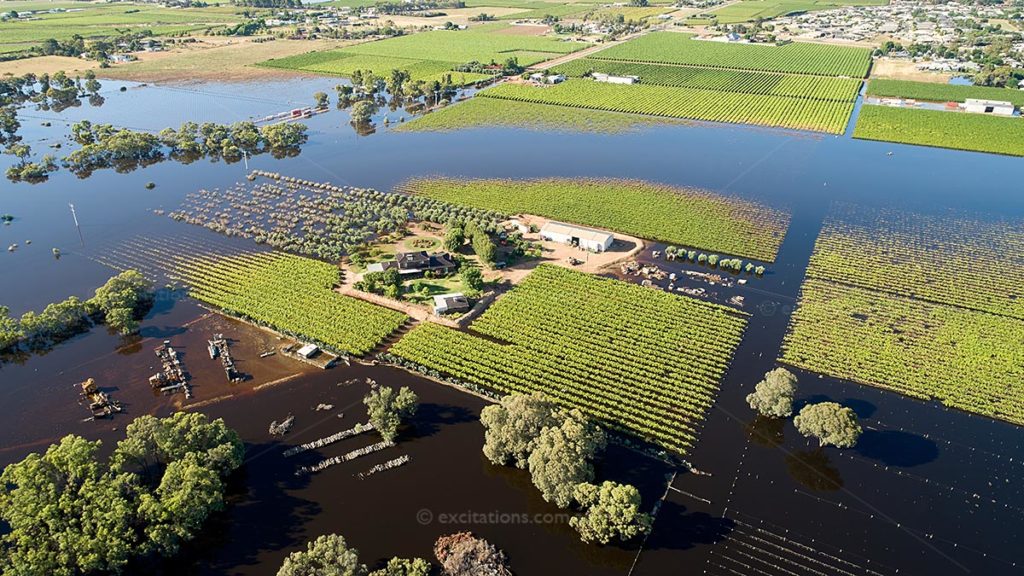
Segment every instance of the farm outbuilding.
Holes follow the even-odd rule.
[[[469,309],[469,303],[467,298],[461,293],[451,293],[442,295],[436,295],[433,297],[434,303],[434,313],[439,315],[454,312],[465,311]]]
[[[1012,116],[1014,112],[1014,106],[1011,102],[1005,101],[997,101],[978,99],[967,99],[964,104],[964,108],[967,112],[989,114],[1005,116]]]
[[[598,82],[616,84],[635,84],[639,82],[639,77],[635,76],[616,76],[603,73],[594,72],[592,75],[594,80]]]
[[[541,228],[540,235],[542,239],[559,243],[572,245],[595,252],[605,252],[613,243],[613,234],[597,230],[552,221],[547,223]]]

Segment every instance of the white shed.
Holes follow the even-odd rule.
[[[635,76],[616,76],[603,73],[594,72],[592,75],[594,80],[598,82],[616,84],[635,84],[639,82],[639,77]]]
[[[966,99],[964,107],[967,112],[989,114],[1005,116],[1012,116],[1014,112],[1014,106],[1011,102],[1005,101],[998,101],[978,99]]]
[[[305,344],[297,350],[297,354],[302,357],[308,359],[316,355],[319,351],[319,347],[313,344]]]
[[[442,295],[436,295],[433,297],[434,303],[434,313],[438,315],[453,312],[469,310],[469,304],[467,298],[461,293],[451,293]]]
[[[560,243],[574,245],[584,249],[596,252],[603,252],[611,246],[613,241],[613,235],[609,233],[587,228],[551,221],[546,224],[541,228],[540,235],[542,239]]]

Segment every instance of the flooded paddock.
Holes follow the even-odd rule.
[[[484,128],[444,134],[378,132],[364,138],[352,131],[345,112],[333,111],[308,119],[311,139],[296,158],[250,157],[249,167],[340,185],[387,190],[414,176],[518,177],[571,176],[640,178],[741,196],[793,212],[791,224],[775,263],[745,284],[712,285],[703,277],[677,283],[722,304],[739,295],[751,320],[695,450],[686,457],[705,475],[678,474],[632,574],[890,574],[1023,573],[1018,530],[1023,514],[1021,428],[868,387],[800,372],[799,402],[834,399],[855,408],[866,430],[855,450],[818,449],[799,435],[791,424],[756,421],[743,398],[775,363],[815,240],[833,200],[931,213],[1024,215],[1019,183],[1021,159],[752,128],[695,123],[603,135]],[[278,355],[260,358],[277,337],[214,315],[168,290],[145,320],[140,338],[123,338],[98,327],[40,354],[6,359],[0,366],[0,399],[12,409],[0,423],[0,464],[7,464],[70,433],[115,443],[133,416],[196,408],[238,429],[247,445],[247,463],[232,480],[231,505],[175,563],[145,568],[164,574],[273,574],[285,555],[326,531],[343,533],[371,564],[394,555],[429,557],[437,535],[470,528],[506,551],[517,574],[630,574],[639,546],[583,546],[555,509],[541,500],[525,472],[490,466],[480,452],[483,431],[477,419],[483,399],[391,368],[358,366],[322,371]],[[130,247],[164,243],[182,249],[241,250],[256,246],[153,213],[178,209],[186,195],[203,188],[229,188],[246,176],[245,164],[203,159],[186,165],[170,160],[128,173],[100,169],[84,181],[63,170],[42,185],[0,184],[0,212],[16,216],[10,226],[0,226],[0,245],[22,244],[16,252],[3,254],[0,302],[18,314],[73,295],[86,297],[115,271],[110,266],[142,262]],[[26,111],[22,120],[26,141],[39,149],[66,138],[69,124],[82,118],[153,131],[188,120],[226,122],[268,115],[311,101],[312,93],[335,85],[331,80],[165,87],[104,82],[104,105],[55,112]],[[376,440],[367,433],[288,459],[285,448],[342,431],[362,420],[366,377],[383,384],[411,386],[421,397],[421,410],[395,446],[311,475],[295,476],[295,468],[363,447]],[[648,508],[663,495],[672,467],[612,446],[597,476],[636,483]],[[154,394],[146,381],[158,367],[153,349],[166,339],[179,351],[194,383],[194,399]],[[126,407],[111,419],[91,422],[74,386],[89,377]],[[213,333],[224,333],[245,381],[231,384],[205,348]],[[652,245],[637,258],[676,273],[709,269],[651,258]],[[360,480],[357,474],[405,454],[409,463]],[[295,415],[294,429],[282,438],[270,437],[268,424]],[[68,203],[75,203],[82,234],[74,226]]]

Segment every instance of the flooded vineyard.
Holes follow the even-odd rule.
[[[101,440],[109,452],[133,417],[190,409],[225,419],[246,442],[246,464],[231,480],[229,504],[175,562],[135,568],[161,574],[270,574],[290,552],[323,533],[342,532],[371,565],[394,555],[429,557],[438,535],[470,529],[506,551],[517,574],[664,575],[682,571],[720,575],[1024,573],[1017,529],[1024,516],[1020,427],[867,386],[799,369],[798,405],[832,399],[854,408],[866,429],[856,450],[820,450],[787,422],[756,420],[744,397],[777,362],[821,229],[848,233],[846,259],[873,248],[869,229],[842,230],[830,216],[837,204],[922,214],[915,222],[942,237],[941,219],[951,214],[998,223],[1024,218],[1024,203],[1017,193],[1020,159],[827,137],[804,137],[780,131],[694,123],[601,135],[507,129],[477,129],[443,134],[394,132],[384,126],[362,138],[349,127],[346,113],[335,110],[309,118],[310,140],[294,158],[253,157],[246,164],[217,161],[165,162],[122,174],[107,169],[82,180],[62,170],[42,184],[2,185],[0,212],[14,217],[0,228],[0,245],[19,248],[3,255],[0,303],[18,315],[74,295],[85,298],[119,269],[138,269],[161,288],[137,335],[124,337],[99,325],[47,350],[3,357],[0,363],[0,397],[11,409],[0,424],[0,464],[12,463],[70,433]],[[636,265],[620,263],[606,271],[610,276],[726,306],[749,315],[745,331],[688,458],[696,474],[613,444],[599,463],[598,476],[637,484],[647,511],[663,498],[650,536],[643,544],[584,546],[559,510],[542,500],[525,472],[490,465],[482,455],[481,397],[392,367],[356,364],[323,370],[280,352],[295,341],[209,311],[188,297],[174,264],[202,253],[227,258],[275,248],[336,259],[351,246],[414,218],[446,220],[449,208],[390,194],[402,182],[435,174],[455,178],[631,178],[706,189],[791,212],[789,230],[764,274],[728,271],[665,256],[665,244],[649,243],[635,255]],[[154,131],[189,120],[220,122],[272,115],[307,101],[330,81],[304,80],[267,86],[268,97],[255,98],[244,84],[182,88],[111,83],[103,106],[25,113],[23,133],[36,146],[67,141],[70,124],[83,118]],[[367,379],[386,385],[411,387],[421,399],[420,411],[392,445],[362,454],[381,439],[365,431]],[[163,368],[155,351],[167,342],[187,371],[191,395],[162,393],[148,381]],[[123,410],[95,420],[80,398],[88,379]],[[208,349],[219,334],[228,347],[237,380]],[[290,430],[272,436],[269,425],[292,417]],[[328,461],[335,463],[313,473],[295,473]],[[864,271],[844,260],[848,277]],[[1016,309],[1006,300],[986,308]]]

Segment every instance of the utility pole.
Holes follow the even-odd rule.
[[[84,239],[77,216],[75,208],[73,203],[68,203],[74,220],[75,225],[80,237],[80,242],[84,248]]]

